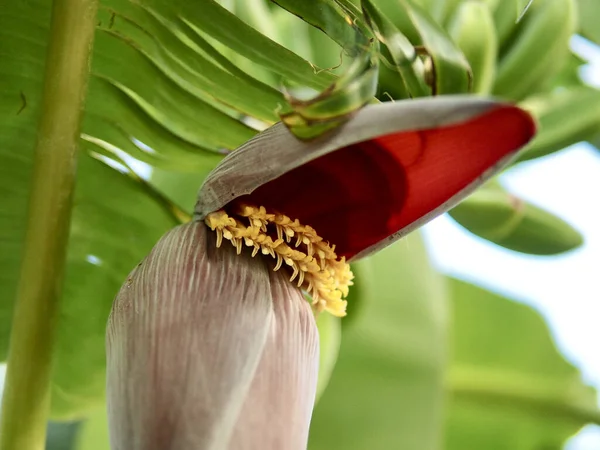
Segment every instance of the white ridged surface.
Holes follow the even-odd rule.
[[[298,290],[289,281],[287,275],[280,271],[271,274],[271,284],[273,295],[274,316],[267,345],[249,393],[237,423],[229,450],[305,450],[307,446],[309,426],[315,399],[319,356],[319,337],[314,316],[309,304]]]
[[[209,235],[204,224],[190,223],[176,228],[165,235],[142,264],[131,274],[131,281],[123,286],[114,303],[107,330],[107,388],[111,450],[225,450],[265,346],[273,315],[268,269],[262,260],[245,254],[237,256],[231,246],[215,249],[213,234]]]
[[[274,274],[261,257],[251,258],[247,251],[238,256],[231,245],[215,248],[215,237],[203,223],[190,223],[171,230],[159,241],[150,254],[132,273],[115,300],[107,328],[107,391],[111,450],[305,450],[314,400],[318,368],[318,333],[311,309],[299,290],[291,284],[283,271]]]

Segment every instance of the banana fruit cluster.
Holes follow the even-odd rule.
[[[515,101],[520,101],[532,94],[545,91],[555,76],[561,71],[569,54],[570,39],[577,31],[577,5],[575,0],[416,0],[420,4],[433,13],[438,12],[440,21],[470,62],[473,71],[474,93],[491,94]]]
[[[521,154],[519,161],[541,157],[600,133],[600,91],[584,84],[574,76],[575,84],[566,83],[559,78],[565,69],[578,63],[570,51],[570,40],[578,29],[576,0],[414,0],[429,11],[434,19],[441,23],[468,60],[472,70],[472,92],[481,95],[491,95],[517,102],[536,116],[539,123],[539,134]],[[524,253],[541,255],[558,254],[580,246],[583,240],[578,232],[567,222],[507,192],[496,182],[492,182],[465,200],[450,212],[451,217],[468,230],[485,239],[507,248]]]

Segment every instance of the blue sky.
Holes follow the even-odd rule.
[[[423,229],[435,264],[444,272],[471,281],[535,307],[546,318],[558,346],[567,359],[581,369],[586,382],[600,389],[600,329],[598,322],[600,315],[600,187],[600,152],[583,143],[560,152],[516,167],[502,175],[501,180],[510,191],[556,214],[569,222],[583,234],[586,244],[581,248],[561,256],[549,257],[538,257],[519,254],[491,244],[470,234],[445,215],[435,220]],[[591,61],[584,72],[585,77],[593,84],[600,86],[600,51],[581,39],[575,39],[572,47]],[[567,450],[600,450],[600,427],[589,426],[569,442]]]

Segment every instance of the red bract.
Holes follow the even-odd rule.
[[[349,259],[364,256],[391,243],[452,207],[508,163],[520,148],[532,138],[535,132],[535,123],[528,113],[514,106],[471,97],[440,97],[368,106],[334,133],[310,142],[299,141],[281,124],[276,125],[258,136],[227,157],[208,177],[200,192],[196,212],[200,219],[215,210],[238,203],[264,206],[267,211],[284,214],[312,227],[325,239],[336,246],[336,253]]]

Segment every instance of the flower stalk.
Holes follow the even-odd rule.
[[[81,119],[89,73],[89,64],[95,27],[97,0],[54,0],[53,4],[40,116],[35,152],[25,241],[10,341],[9,354],[0,425],[0,448],[4,450],[41,450],[45,448],[46,427],[50,405],[50,383],[55,325],[63,279],[76,171],[76,161]]]

